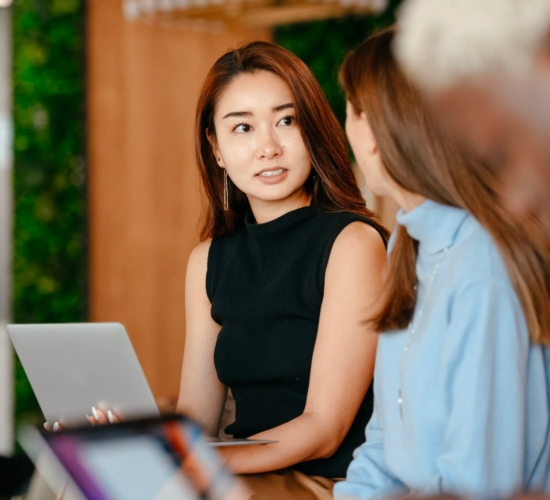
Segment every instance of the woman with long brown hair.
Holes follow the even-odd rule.
[[[341,70],[341,80],[348,99],[346,130],[357,161],[372,191],[394,198],[402,207],[397,216],[397,227],[390,243],[389,269],[382,299],[372,322],[376,331],[380,332],[375,375],[375,410],[367,428],[367,441],[357,452],[344,481],[335,487],[336,497],[378,498],[384,496],[409,494],[432,495],[451,493],[472,496],[507,496],[521,490],[550,491],[550,349],[550,239],[535,219],[522,223],[499,202],[497,177],[443,129],[397,65],[392,54],[393,29],[370,38],[348,57]]]
[[[196,156],[207,201],[201,242],[193,251],[189,261],[186,288],[186,339],[178,410],[196,418],[211,435],[217,436],[228,387],[236,401],[236,419],[225,431],[235,437],[274,440],[276,444],[223,448],[222,453],[232,471],[243,475],[259,500],[274,498],[331,498],[334,478],[343,478],[354,449],[364,440],[363,430],[372,412],[371,386],[377,337],[364,331],[364,322],[380,292],[385,261],[386,230],[372,219],[355,181],[345,147],[343,133],[310,69],[293,54],[274,44],[253,41],[222,56],[208,74],[198,101],[196,120]]]

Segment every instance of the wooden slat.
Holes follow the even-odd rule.
[[[335,0],[331,2],[316,3],[309,1],[302,2],[293,0],[275,2],[271,0],[254,0],[239,2],[227,2],[216,5],[207,5],[203,7],[172,8],[165,10],[157,10],[141,13],[141,19],[156,23],[179,21],[183,22],[192,20],[216,21],[231,29],[265,29],[281,25],[339,17],[352,14],[363,14],[373,11],[369,6],[346,6]]]
[[[319,20],[339,17],[351,14],[363,14],[369,12],[371,8],[365,7],[347,7],[331,4],[325,5],[301,5],[281,7],[265,7],[256,9],[245,13],[240,18],[233,21],[236,26],[247,27],[265,28],[288,24]]]

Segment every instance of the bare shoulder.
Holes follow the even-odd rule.
[[[366,317],[365,307],[370,307],[378,297],[383,283],[383,278],[386,267],[386,252],[384,242],[376,229],[364,222],[355,221],[348,224],[339,234],[333,244],[326,271],[325,284],[325,298],[329,304],[335,304],[343,311],[359,315],[358,317]],[[362,311],[360,315],[358,311]]]
[[[339,234],[334,243],[331,255],[331,260],[352,260],[368,258],[368,260],[379,262],[386,260],[386,249],[381,236],[377,230],[369,224],[358,221],[355,221],[347,225]]]
[[[189,266],[206,266],[207,264],[209,251],[211,244],[212,240],[210,238],[201,242],[193,248],[189,258]]]
[[[190,255],[188,260],[187,271],[187,282],[190,283],[190,280],[200,286],[204,285],[207,272],[209,251],[211,243],[211,239],[208,239],[195,246]]]

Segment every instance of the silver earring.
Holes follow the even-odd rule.
[[[223,198],[223,202],[224,210],[227,211],[229,207],[228,206],[228,176],[227,171],[228,170],[224,169],[224,185]]]

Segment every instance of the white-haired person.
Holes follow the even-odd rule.
[[[443,121],[449,125],[499,173],[503,182],[502,196],[514,209],[523,213],[538,212],[550,218],[550,90],[550,0],[408,0],[399,11],[400,32],[395,43],[396,56],[408,74],[424,92]]]
[[[490,169],[441,126],[422,96],[401,70],[393,55],[394,29],[372,36],[349,56],[343,66],[340,77],[348,100],[346,131],[356,159],[372,192],[391,197],[401,206],[390,244],[389,267],[379,310],[372,320],[379,335],[374,380],[374,411],[366,431],[366,442],[355,452],[345,480],[334,487],[335,498],[376,498],[408,495],[431,496],[450,494],[468,497],[509,497],[519,491],[550,492],[550,277],[549,236],[535,219],[526,222],[507,209],[495,192],[498,179]]]

